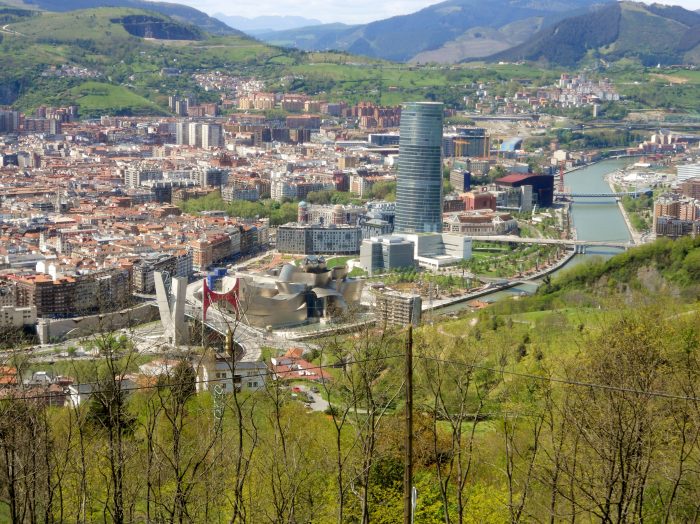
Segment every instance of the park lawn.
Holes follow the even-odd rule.
[[[348,276],[351,277],[363,277],[367,276],[367,272],[359,267],[355,267],[349,272]]]
[[[496,258],[504,255],[506,253],[502,252],[496,252],[488,251],[484,252],[480,251],[472,251],[472,258],[477,259],[485,259]]]
[[[349,260],[351,260],[357,257],[350,256],[346,256],[344,257],[337,257],[329,259],[327,259],[326,263],[328,268],[332,268],[340,266],[346,265]]]

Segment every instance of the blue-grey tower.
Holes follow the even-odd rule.
[[[431,102],[412,102],[403,104],[400,125],[400,140],[396,201],[395,232],[400,233],[442,232],[442,180],[441,151],[443,120],[443,104]]]

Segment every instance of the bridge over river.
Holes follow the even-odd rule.
[[[472,241],[477,242],[479,241],[492,242],[549,245],[560,245],[576,247],[595,247],[593,246],[627,249],[634,246],[634,243],[621,241],[602,241],[582,240],[564,239],[542,238],[535,238],[519,237],[504,235],[498,235],[496,236],[480,236],[472,237]]]
[[[633,198],[637,198],[643,195],[653,195],[653,190],[648,188],[640,190],[628,192],[602,193],[580,193],[558,192],[553,193],[555,198],[603,198],[607,197],[612,198],[621,198],[625,196],[629,196]]]

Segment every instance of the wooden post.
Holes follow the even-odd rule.
[[[406,397],[405,417],[406,429],[405,451],[404,474],[404,524],[411,524],[413,520],[412,517],[412,496],[413,448],[413,385],[412,381],[413,377],[412,366],[412,347],[413,343],[412,334],[412,325],[408,325],[408,336],[406,344],[405,365]]]

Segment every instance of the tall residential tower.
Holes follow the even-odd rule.
[[[443,120],[443,104],[430,102],[414,102],[403,105],[400,124],[400,140],[396,202],[395,232],[400,233],[442,232],[442,184],[441,151]]]

